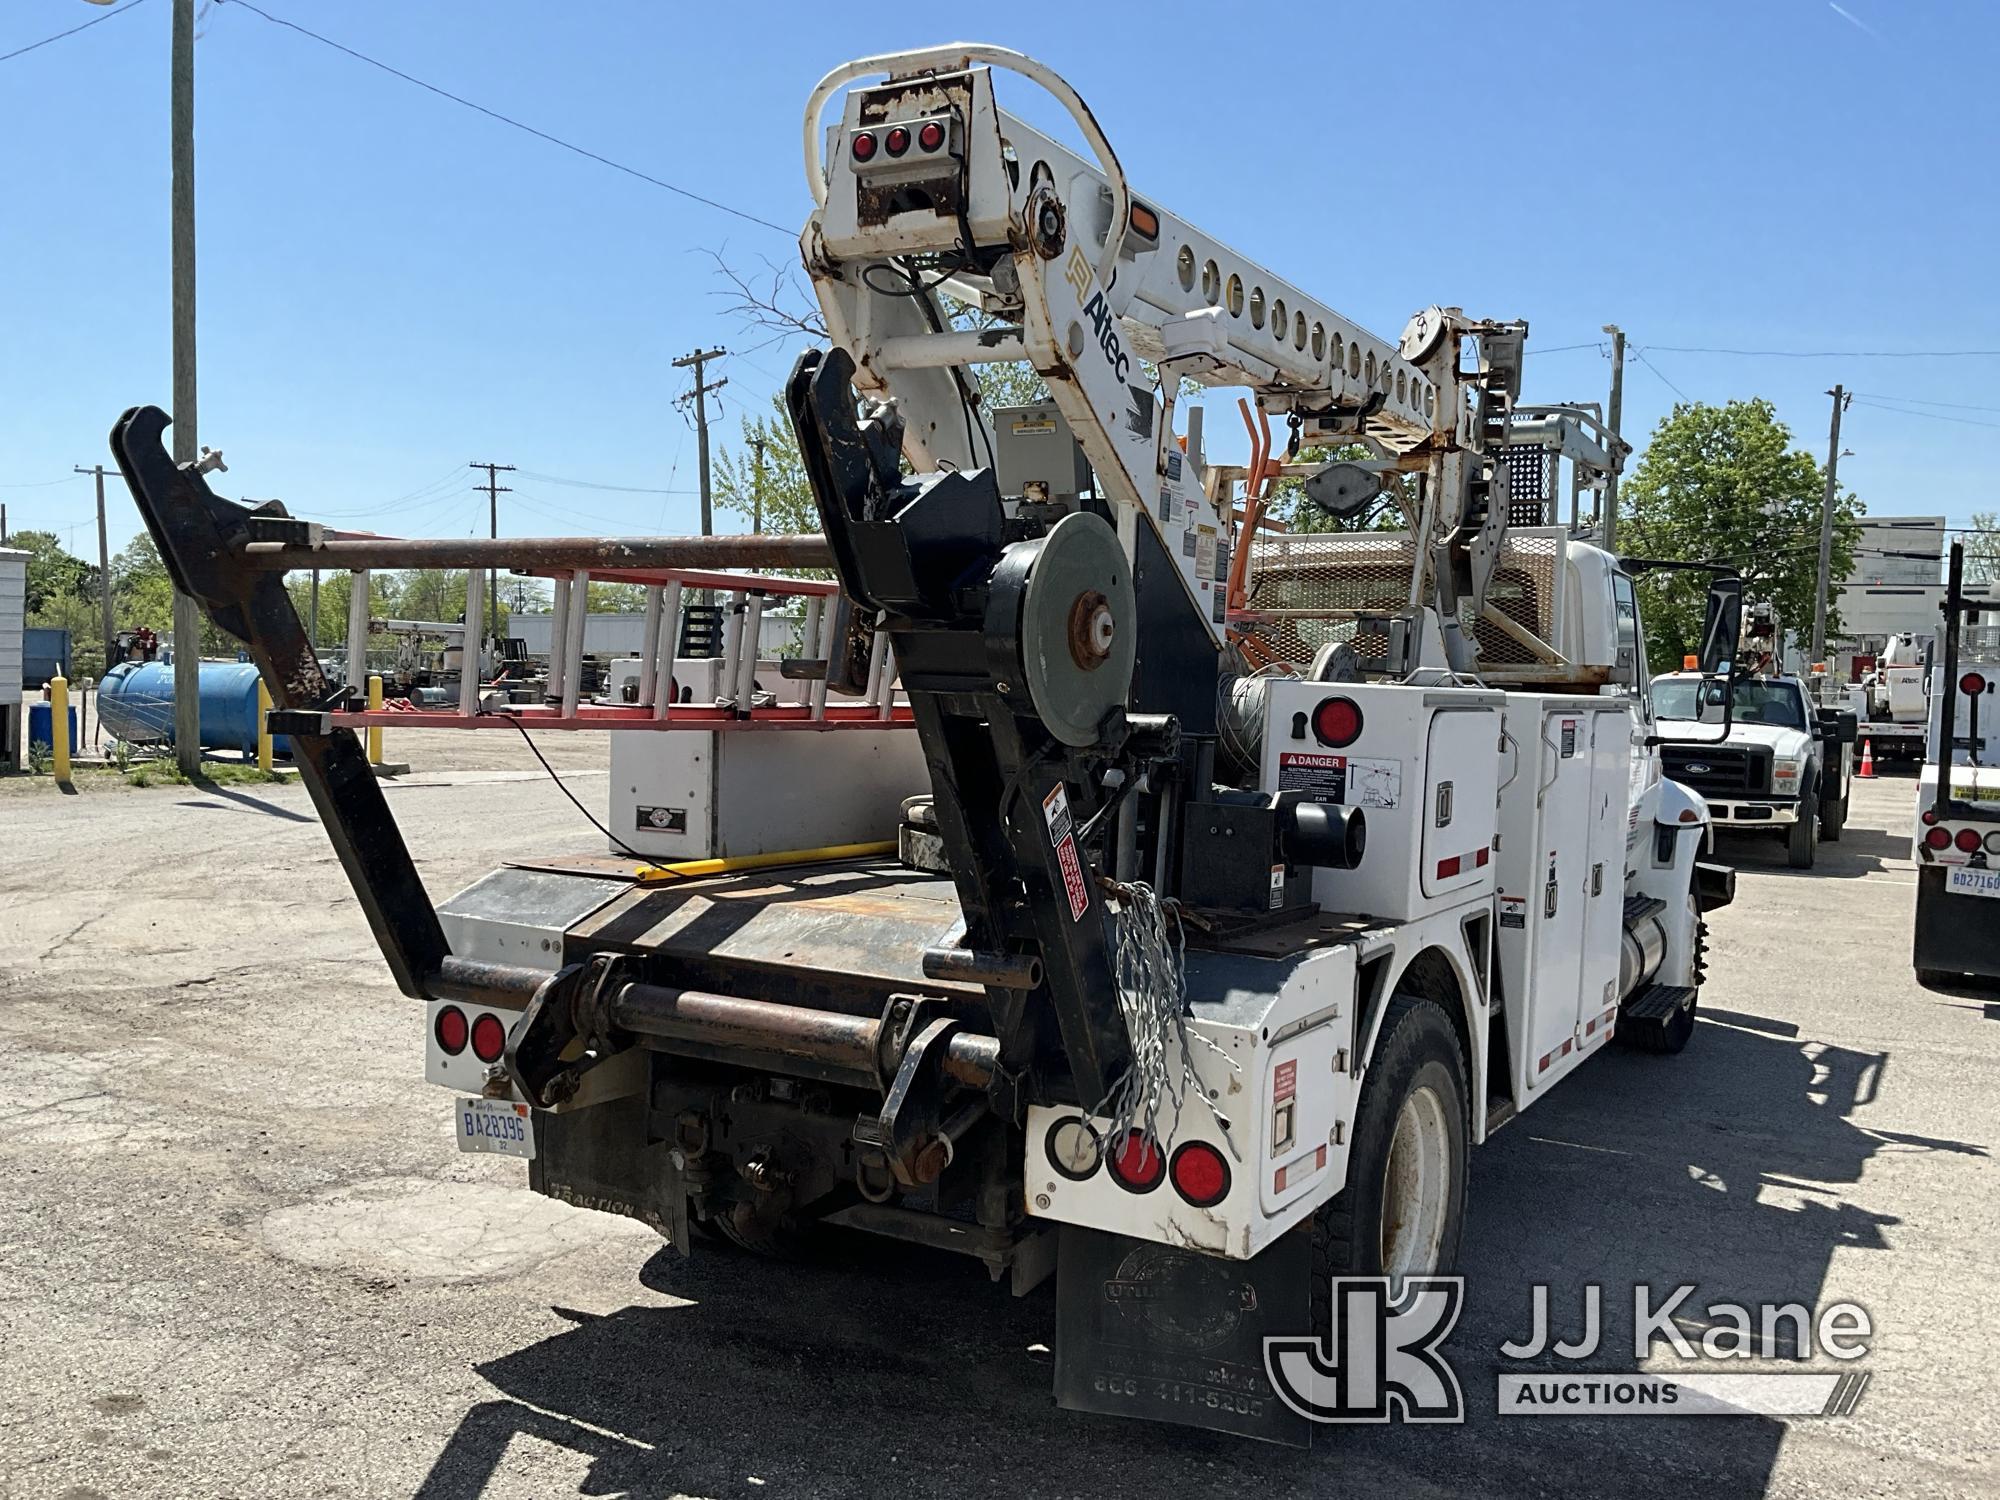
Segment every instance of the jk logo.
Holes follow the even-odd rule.
[[[1402,1278],[1402,1296],[1391,1302],[1387,1277],[1333,1278],[1329,1337],[1269,1337],[1264,1342],[1265,1371],[1280,1399],[1295,1413],[1320,1423],[1459,1423],[1465,1420],[1462,1393],[1455,1374],[1438,1350],[1456,1323],[1463,1301],[1462,1277],[1411,1276]]]

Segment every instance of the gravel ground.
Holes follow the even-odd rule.
[[[1908,781],[1859,784],[1849,833],[1811,876],[1788,871],[1776,841],[1725,846],[1744,870],[1737,905],[1716,915],[1704,1025],[1680,1059],[1605,1054],[1476,1153],[1465,1259],[1469,1304],[1451,1348],[1472,1408],[1465,1427],[1340,1429],[1307,1454],[1055,1411],[1049,1398],[1053,1297],[1010,1298],[969,1262],[866,1242],[839,1263],[785,1268],[717,1251],[685,1263],[640,1227],[529,1195],[519,1164],[454,1152],[443,1093],[422,1083],[419,1009],[395,993],[300,787],[87,789],[69,798],[18,780],[0,790],[0,1167],[16,1188],[0,1205],[0,1495],[28,1497],[701,1495],[1218,1495],[1380,1491],[1392,1495],[1985,1495],[1997,1492],[1988,1362],[2000,1325],[1983,1270],[2000,1230],[1990,1150],[2000,1130],[1991,997],[1927,995],[1909,977]],[[1492,1414],[1498,1343],[1527,1331],[1527,1284],[1542,1280],[1567,1324],[1592,1280],[1619,1306],[1635,1282],[1700,1284],[1694,1306],[1725,1298],[1860,1301],[1876,1323],[1866,1398],[1846,1419],[1502,1420]],[[591,851],[600,840],[508,737],[407,731],[388,750],[416,770],[387,794],[439,898],[511,853]],[[550,753],[587,806],[605,797],[601,738],[549,735]]]

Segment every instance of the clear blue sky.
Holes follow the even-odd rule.
[[[1622,0],[1618,3],[1051,6],[1045,9],[603,3],[260,0],[264,7],[423,78],[697,192],[788,227],[804,222],[799,113],[817,76],[854,55],[974,34],[1042,56],[1080,87],[1118,146],[1136,185],[1387,336],[1432,301],[1532,321],[1531,350],[1594,340],[1614,320],[1648,358],[1628,368],[1626,430],[1642,438],[1675,399],[1768,395],[1802,442],[1823,454],[1831,383],[1865,393],[1847,416],[1844,476],[1876,514],[1991,509],[2000,358],[1734,358],[1650,346],[1846,351],[2000,349],[1997,294],[2000,8],[1979,0]],[[533,140],[225,3],[208,5],[197,50],[201,440],[226,450],[225,493],[284,497],[297,512],[421,536],[484,532],[484,505],[462,464],[491,458],[543,475],[674,492],[638,495],[519,477],[501,522],[508,532],[694,530],[694,442],[672,402],[684,379],[668,362],[699,343],[746,347],[761,339],[731,319],[708,253],[791,261],[793,241]],[[131,13],[0,65],[0,487],[13,527],[53,527],[86,556],[94,549],[90,487],[69,468],[104,457],[108,424],[129,403],[169,403],[167,0],[145,0]],[[1529,399],[1601,399],[1610,367],[1595,347],[1529,360]],[[0,10],[0,54],[100,14],[79,0],[9,0]],[[722,438],[776,389],[793,349],[728,359]],[[139,526],[121,494],[111,517],[114,550]]]

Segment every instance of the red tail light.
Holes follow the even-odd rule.
[[[1978,852],[1982,846],[1981,836],[1976,829],[1966,828],[1958,831],[1953,841],[1959,851],[1970,854]]]
[[[1925,809],[1921,815],[1921,821],[1927,826],[1935,825],[1938,821],[1938,816],[1935,809]]]
[[[1944,849],[1951,844],[1951,836],[1949,831],[1941,827],[1930,827],[1925,834],[1924,839],[1926,846],[1934,850]]]
[[[852,138],[850,149],[853,159],[863,163],[870,161],[876,153],[877,145],[876,138],[872,132],[859,132]]]
[[[885,136],[883,145],[890,156],[899,157],[907,151],[911,142],[911,133],[906,127],[898,126],[890,129]]]
[[[464,1013],[455,1006],[447,1005],[439,1010],[434,1021],[434,1035],[439,1046],[447,1055],[456,1056],[465,1050],[468,1039],[468,1024]]]
[[[506,1028],[496,1015],[487,1013],[479,1016],[471,1027],[471,1043],[474,1053],[481,1061],[489,1063],[498,1061],[504,1051],[507,1034]]]
[[[1204,1142],[1187,1142],[1175,1150],[1171,1161],[1170,1174],[1176,1192],[1191,1205],[1198,1208],[1212,1207],[1226,1197],[1230,1188],[1231,1176],[1227,1162],[1215,1147]]]
[[[1112,1176],[1121,1186],[1136,1193],[1150,1192],[1159,1186],[1165,1175],[1165,1160],[1157,1144],[1141,1131],[1127,1131],[1110,1159],[1109,1168]]]
[[[1333,697],[1322,700],[1314,709],[1311,722],[1315,737],[1323,744],[1336,749],[1345,747],[1357,740],[1363,728],[1363,716],[1357,704],[1346,697]]]
[[[1961,692],[1967,695],[1975,695],[1983,693],[1986,688],[1986,680],[1982,674],[1975,672],[1968,672],[1961,677],[1959,684]]]
[[[945,129],[939,121],[929,121],[919,128],[917,139],[919,147],[926,152],[934,152],[941,147],[945,139]]]

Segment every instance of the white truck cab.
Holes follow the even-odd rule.
[[[1738,678],[1726,738],[1717,737],[1724,724],[1721,685],[1692,671],[1655,676],[1651,692],[1668,775],[1703,795],[1717,830],[1773,830],[1785,839],[1793,868],[1812,868],[1819,838],[1838,841],[1847,813],[1848,746],[1853,742],[1853,715],[1820,711],[1802,680],[1785,675]]]

